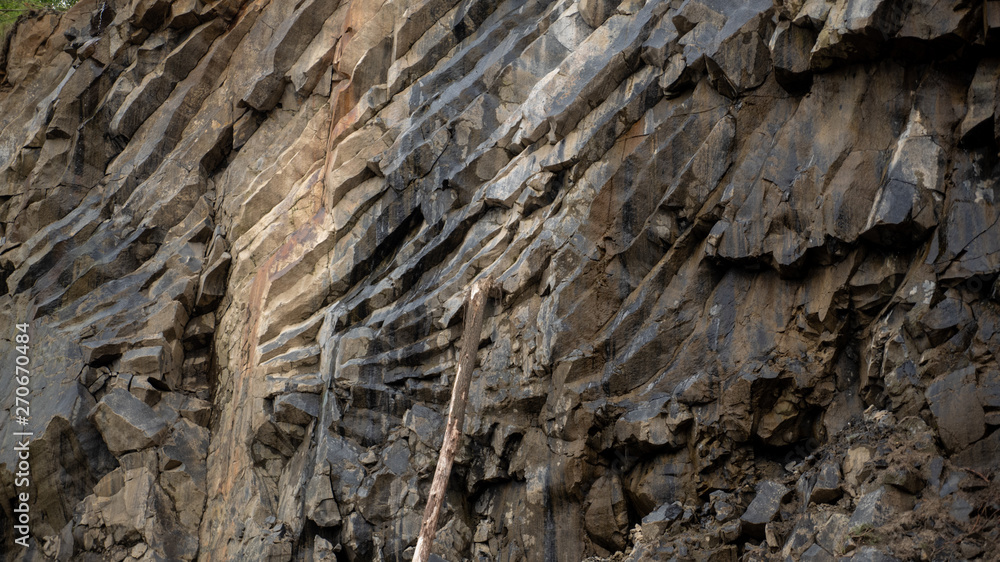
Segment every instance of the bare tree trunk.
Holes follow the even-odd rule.
[[[484,319],[486,301],[494,280],[488,278],[476,282],[472,287],[466,306],[464,325],[459,361],[451,398],[444,438],[427,502],[413,560],[413,562],[427,562],[438,526],[438,522],[454,458],[461,443],[465,413],[472,373],[475,369],[477,353]]]

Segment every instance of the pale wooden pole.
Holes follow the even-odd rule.
[[[444,438],[423,517],[413,562],[426,562],[430,554],[432,545],[435,538],[442,505],[454,459],[462,440],[465,413],[472,373],[475,369],[477,354],[485,312],[485,306],[488,295],[493,285],[493,279],[487,278],[473,284],[466,306],[463,335],[456,377],[452,392]]]

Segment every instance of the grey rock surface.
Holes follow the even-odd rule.
[[[33,543],[23,550],[11,531],[15,493],[14,420],[0,417],[0,547],[11,560],[410,560],[448,414],[467,287],[488,275],[498,282],[480,338],[465,427],[433,553],[445,560],[553,560],[988,559],[999,540],[997,465],[1000,457],[1000,167],[998,163],[1000,6],[996,3],[865,0],[179,0],[81,0],[64,12],[38,11],[20,20],[0,46],[0,309],[10,325],[29,324]],[[0,340],[5,370],[20,352],[12,331]],[[7,410],[20,383],[3,375],[0,389]]]

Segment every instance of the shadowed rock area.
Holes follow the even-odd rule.
[[[455,461],[433,553],[448,561],[995,560],[1000,539],[1000,161],[1000,1],[856,0],[81,0],[65,13],[38,12],[21,19],[0,47],[0,309],[6,322],[0,345],[0,553],[15,561],[411,560],[442,437],[469,286],[492,276],[500,287],[487,309],[466,415],[464,443]],[[30,424],[17,425],[13,416],[17,322],[30,325]],[[30,487],[16,485],[15,431],[32,430]],[[31,546],[15,544],[16,495],[31,494]]]

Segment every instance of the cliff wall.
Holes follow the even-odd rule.
[[[997,182],[1000,2],[856,0],[299,0],[82,0],[65,13],[37,13],[18,24],[0,54],[0,309],[6,319],[0,397],[12,416],[0,416],[0,548],[9,560],[409,560],[442,436],[466,290],[477,279],[492,275],[501,286],[486,315],[465,429],[434,551],[445,560],[734,559],[989,559],[998,541],[1000,426],[1000,187]],[[17,485],[16,431],[32,431],[30,486]],[[30,491],[31,546],[17,545],[17,493]],[[30,383],[16,382],[17,324],[27,324]],[[19,386],[30,388],[30,423],[18,424],[13,406]]]

